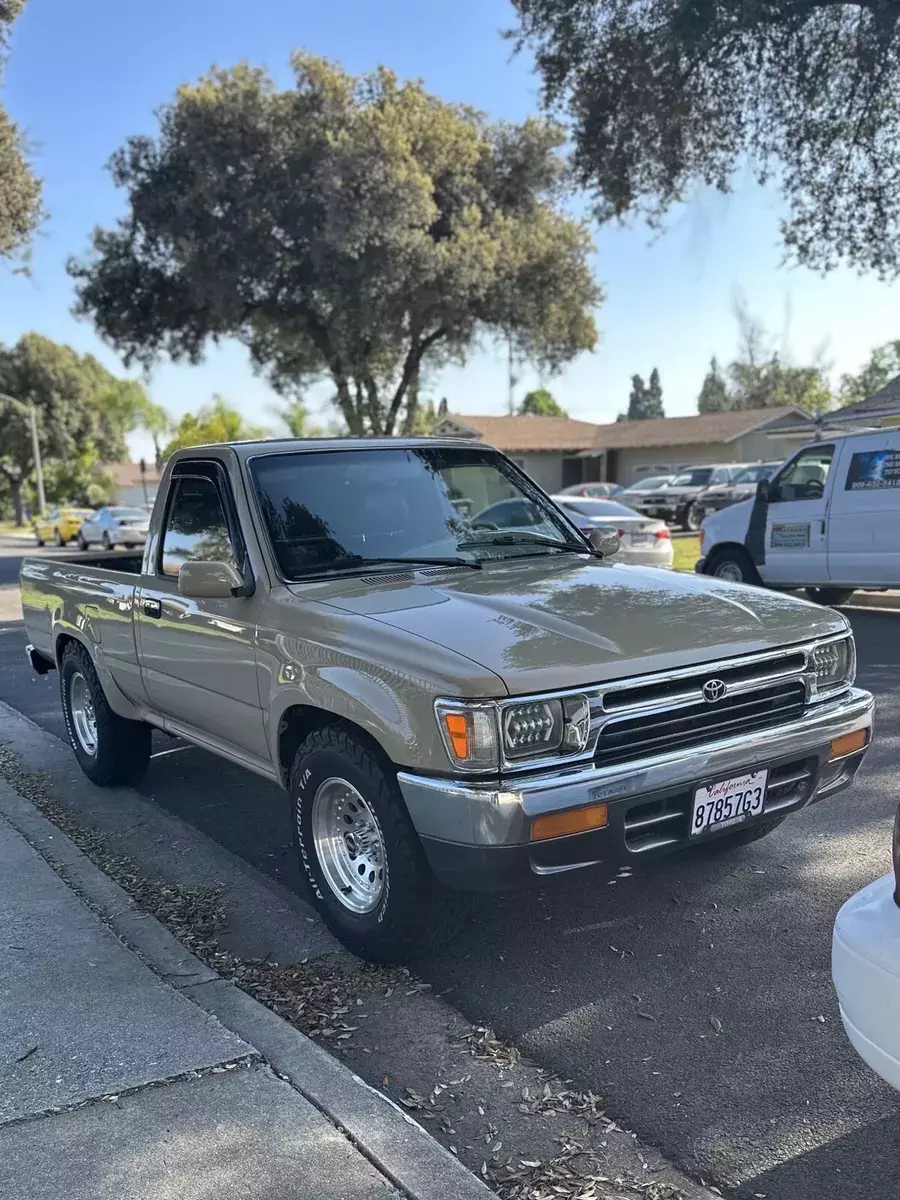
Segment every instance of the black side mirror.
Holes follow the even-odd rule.
[[[764,503],[768,503],[771,497],[770,481],[763,479],[757,483],[756,495],[757,499]]]

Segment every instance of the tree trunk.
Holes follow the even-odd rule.
[[[9,479],[9,485],[14,511],[14,522],[17,527],[22,527],[24,523],[23,503],[21,485],[21,481]]]
[[[406,402],[406,410],[403,429],[406,436],[415,435],[419,408],[420,364],[417,363],[410,378],[407,391]]]

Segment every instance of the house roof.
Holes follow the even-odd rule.
[[[139,463],[125,462],[116,462],[103,465],[102,469],[113,477],[118,488],[136,486],[143,482]],[[149,484],[158,484],[162,476],[153,463],[148,461],[146,465],[146,474],[143,478]]]
[[[844,424],[853,420],[900,416],[900,374],[891,380],[871,397],[826,415],[827,424],[837,423]]]
[[[801,415],[801,410],[789,407],[772,407],[764,409],[710,413],[687,417],[676,417],[618,422],[597,427],[594,448],[600,450],[651,448],[700,443],[727,444],[755,430],[763,428],[785,417]]]
[[[435,432],[439,434],[477,437],[505,452],[538,451],[578,451],[590,448],[594,445],[598,429],[596,424],[563,417],[552,417],[532,415],[492,416],[449,414],[437,423]]]
[[[662,447],[700,443],[727,444],[754,430],[765,427],[787,416],[802,417],[801,410],[787,407],[703,414],[694,416],[618,422],[600,425],[568,418],[527,415],[486,416],[450,413],[437,424],[435,433],[479,438],[506,452],[570,451],[575,452]]]

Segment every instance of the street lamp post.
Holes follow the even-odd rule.
[[[38,436],[36,409],[32,402],[29,406],[31,432],[35,467],[39,515],[43,517],[46,507],[46,503],[41,455]]]

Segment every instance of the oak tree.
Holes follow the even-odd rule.
[[[294,86],[281,91],[266,72],[246,66],[210,72],[160,110],[157,136],[134,136],[111,159],[112,178],[127,194],[127,212],[116,228],[95,230],[92,255],[69,264],[77,286],[78,308],[127,359],[149,364],[162,355],[197,363],[208,341],[232,336],[246,345],[257,368],[288,398],[329,377],[348,432],[387,434],[416,427],[420,376],[447,361],[461,361],[482,336],[502,336],[519,356],[552,373],[596,341],[593,311],[603,298],[588,261],[591,246],[587,227],[561,208],[566,174],[560,127],[543,120],[493,124],[468,106],[443,102],[416,82],[401,82],[386,69],[359,78],[320,58],[297,52],[292,59]]]

